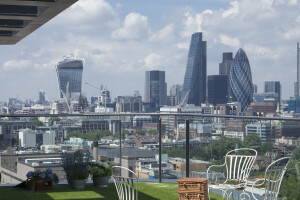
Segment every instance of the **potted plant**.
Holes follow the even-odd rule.
[[[85,187],[86,180],[89,176],[88,165],[91,159],[91,156],[89,151],[85,152],[81,150],[79,150],[73,153],[69,153],[67,152],[62,154],[62,166],[66,174],[66,176],[69,186],[75,189],[81,189]]]
[[[107,162],[103,160],[99,161],[100,160],[93,160],[93,161],[89,163],[89,172],[92,176],[93,181],[93,185],[96,187],[108,187],[108,181],[110,177],[112,174],[112,165],[111,165]]]
[[[53,171],[49,168],[44,171],[36,170],[38,171],[29,171],[26,176],[27,178],[27,180],[25,182],[25,189],[37,191],[42,190],[47,190],[52,189],[52,185],[55,184],[57,184],[59,181],[58,177],[55,173],[51,172]]]

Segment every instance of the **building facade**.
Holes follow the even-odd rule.
[[[224,52],[223,55],[223,59],[222,63],[219,63],[219,75],[225,75],[229,76],[231,68],[233,61],[233,53],[231,52]]]
[[[295,82],[294,87],[294,91],[295,97],[298,97],[300,94],[300,46],[298,42],[297,44],[297,82]]]
[[[58,78],[59,86],[60,98],[64,98],[65,96],[68,98],[72,97],[79,96],[81,92],[82,82],[83,62],[84,61],[80,60],[67,58],[57,64],[56,69]]]
[[[202,40],[202,33],[200,32],[192,34],[186,69],[184,80],[182,97],[186,99],[187,104],[193,104],[199,106],[206,101],[206,87],[207,65],[207,42]]]
[[[280,108],[281,102],[281,86],[280,81],[265,81],[264,84],[265,88],[264,92],[267,93],[274,93],[278,94],[276,96],[277,98],[275,100],[275,104],[277,107],[278,103]]]
[[[211,75],[207,77],[208,79],[207,83],[208,85],[207,90],[208,88],[208,96],[207,94],[208,100],[207,98],[208,103],[210,103],[214,105],[221,104],[225,104],[227,103],[228,89],[228,76],[226,75]]]
[[[170,88],[170,95],[173,100],[174,98],[174,104],[177,105],[181,103],[182,97],[182,87],[184,87],[180,84],[176,84],[178,85],[172,85]]]
[[[167,91],[167,85],[165,81],[165,71],[162,71],[155,70],[151,71],[146,71],[145,74],[145,97],[144,101],[152,104],[158,107],[162,105],[166,105]]]
[[[241,104],[241,111],[243,112],[253,100],[253,87],[251,71],[249,61],[246,54],[244,50],[240,48],[235,56],[231,69],[229,78],[230,86],[230,94],[229,100],[233,102],[240,102]]]
[[[275,138],[273,134],[272,127],[270,123],[260,123],[259,122],[255,123],[246,125],[245,129],[246,131],[246,135],[251,134],[249,133],[254,133],[258,135],[261,141],[261,142],[265,143],[266,142],[273,142]]]

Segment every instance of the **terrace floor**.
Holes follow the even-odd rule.
[[[101,199],[114,200],[118,199],[114,184],[110,183],[108,188],[96,188],[91,184],[87,184],[86,188],[82,190],[76,190],[72,189],[67,185],[60,185],[54,186],[52,190],[48,191],[43,191],[35,192],[8,187],[0,187],[0,199],[3,200],[21,199],[39,200],[72,200],[85,199],[89,200],[96,199]],[[177,191],[178,189],[177,184],[168,183],[139,182],[139,199],[146,200],[178,200],[178,195]],[[215,195],[211,196],[211,200],[219,200],[223,199],[219,196]]]

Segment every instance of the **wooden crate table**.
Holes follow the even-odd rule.
[[[208,180],[204,178],[182,178],[178,180],[177,179],[178,185],[179,200],[208,200]]]

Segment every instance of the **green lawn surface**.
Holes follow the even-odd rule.
[[[84,199],[88,200],[99,199],[116,200],[118,199],[114,184],[110,183],[108,188],[96,188],[91,184],[87,184],[85,189],[79,190],[72,189],[67,185],[60,185],[54,186],[52,190],[44,191],[33,191],[23,190],[15,188],[9,187],[0,187],[0,200],[12,200],[17,199],[23,200],[27,199],[34,200],[73,200]],[[178,200],[178,189],[177,184],[167,183],[159,183],[143,182],[139,184],[139,200]],[[211,200],[221,200],[222,198],[216,195],[211,196]]]

